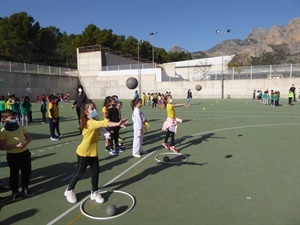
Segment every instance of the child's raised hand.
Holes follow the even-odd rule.
[[[119,126],[121,127],[128,123],[128,119],[124,118],[122,119],[121,119],[119,123],[120,125]]]

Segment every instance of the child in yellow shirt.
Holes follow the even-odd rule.
[[[74,189],[79,179],[83,176],[88,165],[89,165],[92,171],[92,175],[91,180],[92,181],[91,200],[94,200],[98,203],[103,203],[105,200],[97,190],[98,190],[99,161],[98,156],[98,129],[105,127],[113,127],[120,126],[124,125],[127,121],[127,119],[123,119],[118,122],[111,122],[107,119],[99,121],[92,118],[97,118],[97,112],[95,104],[91,100],[81,105],[80,128],[82,132],[83,137],[82,141],[78,147],[76,152],[78,161],[77,164],[78,165],[77,170],[64,194],[68,202],[72,203],[76,203],[77,199],[75,194]]]

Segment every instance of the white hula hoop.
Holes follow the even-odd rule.
[[[188,160],[188,156],[184,155],[185,154],[177,153],[169,152],[167,153],[161,153],[155,156],[155,160],[158,162],[168,164],[177,164],[185,162]],[[185,158],[184,160],[175,162],[164,162],[163,160],[159,160],[158,157],[159,156],[161,155],[177,155],[184,156]]]
[[[86,201],[90,198],[90,196],[86,197],[86,199],[81,203],[80,208],[82,214],[91,219],[98,220],[108,220],[116,218],[126,214],[127,213],[132,210],[132,209],[135,205],[136,201],[134,197],[130,194],[126,192],[117,190],[114,190],[110,191],[102,191],[98,193],[103,194],[108,192],[117,193],[119,193],[124,194],[130,197],[132,201],[132,205],[125,211],[124,212],[113,216],[107,217],[96,217],[92,216],[86,212],[85,211],[83,206]]]

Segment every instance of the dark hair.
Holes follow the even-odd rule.
[[[139,102],[142,102],[142,99],[140,98],[135,99],[131,100],[131,107],[133,111],[134,109]]]
[[[2,112],[1,113],[1,119],[3,123],[5,120],[6,119],[10,116],[15,116],[16,114],[14,111],[10,110],[6,110]]]
[[[107,107],[109,104],[111,96],[106,96],[108,97],[105,97],[104,101],[103,106]]]
[[[51,101],[55,100],[54,99],[54,95],[52,94],[48,96],[48,100]]]
[[[78,89],[81,88],[83,93],[84,91],[84,89],[82,85],[80,83],[77,87],[76,91],[77,90],[78,93]]]

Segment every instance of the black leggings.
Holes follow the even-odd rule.
[[[14,192],[18,191],[18,187],[19,173],[21,170],[22,177],[21,181],[22,189],[27,188],[29,184],[31,175],[31,154],[29,150],[19,153],[8,153],[7,155],[7,159],[8,165],[10,169],[10,175],[9,182],[12,192]]]
[[[113,127],[112,129],[111,127],[110,134],[110,149],[113,149],[114,148],[114,144],[115,144],[115,148],[118,148],[119,146],[118,140],[119,138],[119,132],[120,128],[118,127]]]
[[[168,143],[168,140],[171,135],[171,141],[170,145],[173,146],[175,146],[175,133],[168,130],[167,131],[165,138],[165,141],[163,142]]]
[[[81,107],[76,107],[76,111],[78,119],[78,122],[80,126],[80,117],[81,111]]]
[[[98,190],[99,171],[99,166],[98,157],[84,157],[77,155],[78,160],[77,167],[78,165],[78,169],[76,173],[73,177],[68,187],[68,190],[72,190],[75,188],[76,184],[78,181],[84,174],[86,170],[87,165],[90,165],[92,172],[91,180],[92,186],[92,191],[94,192]]]

